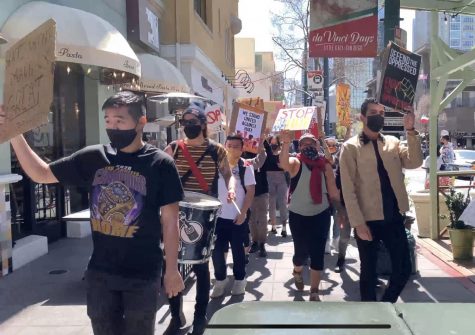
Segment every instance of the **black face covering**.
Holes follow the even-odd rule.
[[[276,151],[279,147],[279,145],[275,144],[271,144],[270,146],[273,151]]]
[[[185,126],[184,129],[183,128],[185,134],[188,139],[194,139],[198,137],[202,131],[202,129],[201,125],[192,125],[190,126]]]
[[[119,150],[124,148],[128,146],[133,142],[137,135],[137,132],[134,127],[134,129],[125,130],[113,129],[106,129],[107,134],[110,140],[112,147],[113,147]]]
[[[375,115],[367,116],[367,125],[370,130],[374,132],[378,132],[383,128],[384,124],[384,116],[377,114],[379,115]]]

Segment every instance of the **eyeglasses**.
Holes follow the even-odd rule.
[[[199,125],[201,124],[199,120],[195,119],[191,119],[185,120],[187,119],[181,119],[179,122],[181,126],[185,126],[183,127],[190,126],[194,126]]]

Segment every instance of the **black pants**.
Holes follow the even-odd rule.
[[[239,225],[234,224],[233,220],[218,218],[216,226],[216,241],[212,256],[213,261],[213,265],[215,269],[215,278],[219,281],[225,280],[227,276],[225,254],[228,250],[230,243],[233,257],[233,273],[236,280],[243,280],[246,274],[245,269],[245,256],[244,247],[249,238],[249,232],[248,219],[245,220],[243,224]]]
[[[411,263],[407,238],[405,230],[403,217],[397,212],[392,220],[378,221],[373,221],[367,222],[372,234],[373,240],[369,241],[362,240],[355,234],[361,262],[360,287],[361,301],[376,301],[376,283],[377,277],[376,273],[377,253],[379,241],[383,241],[389,253],[392,266],[392,273],[389,280],[389,284],[381,300],[385,302],[390,302],[395,303],[410,277],[411,269]]]
[[[328,209],[317,215],[313,216],[305,216],[289,211],[289,224],[293,239],[294,249],[293,264],[296,266],[302,266],[309,256],[311,261],[310,268],[313,270],[319,271],[323,270],[324,262],[324,256],[325,246],[330,227],[331,219],[330,210]]]
[[[196,276],[196,299],[194,317],[197,318],[201,318],[206,316],[207,307],[209,302],[210,289],[211,285],[210,280],[209,262],[201,264],[196,264],[191,267]],[[176,296],[169,299],[170,310],[172,317],[179,318],[180,312],[182,309],[183,302],[182,291]]]
[[[158,307],[159,279],[153,280],[130,279],[118,276],[111,275],[96,271],[88,270],[85,277],[87,286],[87,312],[92,324],[93,331],[95,335],[153,335],[154,333],[156,312]]]

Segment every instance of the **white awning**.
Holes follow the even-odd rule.
[[[142,68],[142,74],[139,83],[140,90],[146,92],[166,93],[175,92],[190,93],[190,89],[182,73],[170,62],[160,57],[149,54],[137,54],[139,60]]]
[[[22,6],[11,15],[1,29],[1,34],[10,42],[1,48],[3,54],[9,45],[27,34],[50,18],[56,21],[57,36],[56,55],[56,61],[84,64],[113,70],[119,72],[113,76],[121,79],[126,74],[130,74],[135,77],[140,77],[141,71],[140,63],[136,55],[122,34],[108,22],[93,14],[81,10],[40,1],[33,1]]]

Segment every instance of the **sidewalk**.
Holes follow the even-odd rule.
[[[86,302],[85,283],[81,279],[91,251],[92,243],[90,238],[82,239],[63,239],[50,245],[49,254],[26,266],[6,277],[0,279],[0,335],[23,335],[34,334],[89,335],[93,333],[86,312]],[[233,281],[229,285],[228,295],[223,298],[211,301],[208,310],[210,319],[214,312],[226,305],[243,301],[301,301],[308,300],[308,293],[295,291],[292,279],[292,264],[293,244],[290,236],[285,238],[269,235],[268,259],[261,259],[252,254],[248,270],[248,278],[247,293],[240,297],[230,297],[229,292]],[[451,270],[424,248],[418,247],[418,260],[419,274],[412,277],[402,294],[400,302],[475,302],[475,284],[465,282],[466,278],[461,274]],[[359,297],[358,283],[359,271],[358,253],[353,241],[348,250],[348,263],[347,270],[340,274],[333,273],[332,269],[336,262],[336,256],[326,256],[326,271],[321,285],[322,301],[358,301]],[[187,327],[191,325],[194,305],[195,287],[192,279],[188,282],[184,307],[187,318]],[[170,318],[165,298],[158,311],[156,333],[161,335],[168,324]],[[56,270],[67,270],[60,274],[48,274]],[[309,282],[307,271],[304,279]],[[230,254],[227,261],[231,262]]]

